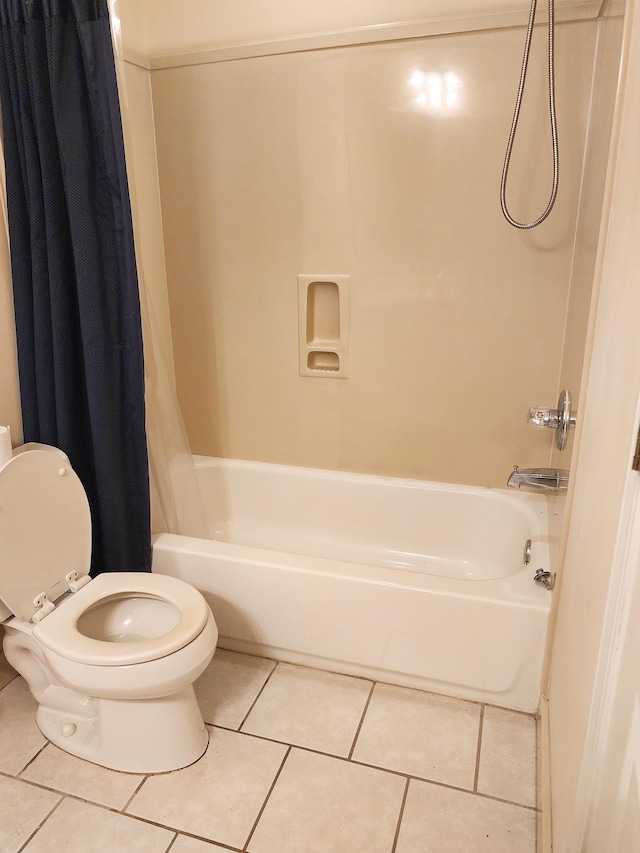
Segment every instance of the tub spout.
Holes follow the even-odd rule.
[[[545,468],[535,469],[524,469],[520,470],[517,465],[514,468],[508,479],[507,486],[518,489],[522,487],[528,488],[549,493],[567,492],[569,476],[569,471],[558,469],[549,469]]]

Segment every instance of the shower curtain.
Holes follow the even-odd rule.
[[[144,373],[140,309],[123,140],[107,0],[0,0],[0,94],[13,284],[24,439],[58,446],[67,453],[87,492],[91,509],[93,542],[92,572],[150,569],[149,479],[145,428]]]
[[[153,533],[167,532],[201,538],[215,538],[224,527],[226,515],[209,523],[198,484],[191,451],[176,393],[171,344],[159,330],[153,303],[166,288],[166,281],[149,281],[145,267],[146,248],[140,225],[140,210],[144,210],[144,198],[136,177],[136,166],[146,170],[148,184],[149,158],[157,170],[156,153],[140,142],[142,136],[139,112],[129,98],[130,74],[141,70],[125,60],[125,49],[118,0],[109,0],[113,43],[121,107],[133,219],[145,353],[146,421],[151,491],[151,519]],[[219,496],[220,507],[225,505],[224,496]]]

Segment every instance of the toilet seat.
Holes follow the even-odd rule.
[[[199,591],[180,580],[164,575],[133,572],[117,572],[100,574],[88,584],[66,598],[45,618],[33,627],[33,635],[45,650],[49,649],[65,659],[95,666],[119,666],[145,662],[166,656],[184,647],[202,632],[210,612],[208,605]],[[131,598],[144,597],[167,602],[178,610],[178,622],[170,631],[150,639],[116,642],[105,641],[86,636],[78,631],[78,619],[94,605],[121,597]]]

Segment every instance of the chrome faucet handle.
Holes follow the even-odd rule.
[[[553,409],[535,406],[529,409],[528,416],[528,422],[538,428],[546,427],[551,428],[557,428],[559,419],[559,414],[557,409]]]
[[[575,414],[571,412],[571,394],[566,388],[559,396],[557,409],[538,407],[530,408],[528,414],[528,422],[536,427],[544,427],[556,430],[556,447],[562,451],[566,445],[569,430],[575,427],[576,420]]]

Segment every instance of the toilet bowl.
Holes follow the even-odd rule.
[[[88,577],[91,548],[90,512],[84,490],[66,456],[60,450],[30,443],[18,449],[0,468],[0,614],[5,630],[4,649],[7,660],[24,677],[38,705],[36,722],[45,736],[63,750],[108,768],[135,773],[153,773],[178,769],[196,761],[205,752],[209,737],[195,698],[193,683],[213,658],[218,631],[209,606],[198,591],[182,581],[162,575],[123,571]]]

